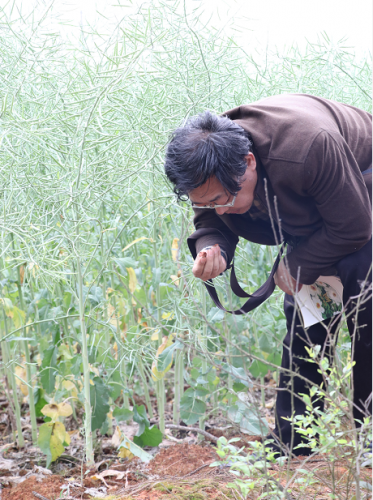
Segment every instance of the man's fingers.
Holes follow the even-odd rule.
[[[206,251],[202,251],[198,254],[193,267],[192,271],[194,276],[199,278],[205,281],[212,279],[220,275],[226,268],[226,264],[225,260],[221,255],[219,244],[214,246]]]
[[[198,254],[193,266],[192,271],[194,276],[202,279],[202,278],[207,260],[207,252],[202,251]]]
[[[212,248],[208,250],[207,251],[207,256],[204,271],[201,278],[205,281],[211,278],[213,268],[214,264],[214,249]]]

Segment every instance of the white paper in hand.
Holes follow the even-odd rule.
[[[303,285],[302,289],[295,295],[295,299],[299,307],[302,314],[304,327],[308,327],[341,313],[343,306],[343,286],[340,279],[335,276],[320,276],[314,284],[310,285]]]

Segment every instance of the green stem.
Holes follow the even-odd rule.
[[[18,447],[20,448],[24,447],[24,440],[22,432],[21,416],[21,412],[19,403],[17,395],[17,387],[14,374],[14,362],[11,357],[8,351],[8,346],[6,342],[1,342],[1,346],[5,364],[5,358],[9,363],[9,367],[5,370],[7,370],[7,374],[10,384],[11,389],[12,389],[16,420],[17,431],[18,435]],[[4,308],[3,310],[4,324],[5,335],[8,335],[8,330],[7,319]],[[0,334],[1,336],[1,329]]]
[[[202,369],[202,375],[207,372],[207,363],[205,353],[207,350],[207,326],[206,321],[203,321],[201,339],[200,337],[200,342],[202,353],[203,353],[201,371]],[[205,285],[201,282],[201,290],[202,310],[204,318],[205,318],[207,314],[206,299],[206,292]],[[199,427],[201,430],[205,430],[205,421],[206,417],[202,415],[199,419]],[[203,436],[199,434],[199,438],[203,440]],[[206,396],[202,399],[206,401]]]
[[[173,409],[173,421],[175,425],[179,425],[180,421],[180,401],[182,396],[183,378],[183,352],[179,349],[176,354],[175,364],[174,368],[175,376],[175,389]]]
[[[138,357],[138,368],[139,372],[143,385],[146,404],[148,411],[149,417],[152,418],[154,417],[153,411],[151,403],[149,391],[143,364],[141,357]]]
[[[62,325],[64,334],[64,338],[66,341],[69,347],[70,354],[73,356],[74,352],[72,344],[70,332],[68,326],[68,322],[66,317],[65,316],[62,320]],[[65,312],[64,304],[63,299],[63,292],[62,285],[58,282],[56,286],[57,294],[59,296],[61,309]],[[39,327],[40,329],[40,324]]]
[[[24,349],[26,364],[25,362],[27,384],[29,400],[29,405],[31,425],[32,442],[35,444],[37,443],[37,427],[35,406],[32,379],[30,354],[29,350],[28,341],[24,340],[22,343]],[[26,314],[22,288],[20,270],[20,266],[17,266],[17,286],[21,309]],[[15,246],[13,233],[11,234],[13,251],[15,250]],[[24,326],[22,333],[23,337],[26,337],[26,329]]]
[[[263,409],[265,406],[265,385],[264,387],[265,382],[264,377],[262,377],[260,378],[261,382],[261,402]]]
[[[85,418],[84,425],[85,429],[86,451],[86,461],[88,466],[94,465],[93,439],[92,430],[92,412],[90,398],[90,372],[88,358],[88,348],[86,334],[86,328],[84,312],[84,303],[83,290],[82,273],[80,259],[81,258],[77,257],[77,269],[78,291],[79,312],[81,329],[82,343],[82,357],[83,363],[84,385],[84,396]]]
[[[158,409],[159,423],[159,428],[162,433],[166,432],[165,431],[165,391],[164,378],[156,382],[156,389]],[[158,236],[157,234],[155,221],[154,220],[153,233],[153,247],[155,267],[157,270],[159,265],[157,247],[157,240]],[[156,287],[156,295],[157,313],[157,317],[158,323],[161,323],[161,299],[159,283]],[[158,343],[158,349],[162,343],[162,330],[163,329],[159,328],[158,337]]]

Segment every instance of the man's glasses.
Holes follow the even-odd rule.
[[[213,204],[211,203],[207,205],[201,205],[194,203],[192,203],[192,207],[194,208],[203,209],[213,209],[225,207],[233,207],[236,199],[237,195],[235,195],[230,203],[224,204],[223,205]]]

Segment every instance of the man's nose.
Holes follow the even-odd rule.
[[[229,207],[219,207],[221,208],[216,208],[215,210],[218,215],[222,215],[228,211]]]

